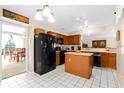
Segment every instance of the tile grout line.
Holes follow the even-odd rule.
[[[108,78],[109,80],[108,75],[108,69],[106,69],[106,74],[107,82],[107,86],[109,89],[109,84],[108,86],[109,81]]]
[[[86,80],[85,80],[82,86],[83,88],[86,82]]]
[[[93,84],[97,71],[95,69],[95,74],[90,87],[91,88]]]
[[[74,84],[75,87],[76,85],[79,81],[81,79],[77,79],[79,80]]]
[[[100,88],[101,83],[102,71],[100,68],[101,72],[100,79],[99,86]]]
[[[117,86],[115,87],[119,87],[118,82],[115,77],[113,71],[111,70],[114,80],[114,82]],[[117,85],[116,83],[117,81]]]

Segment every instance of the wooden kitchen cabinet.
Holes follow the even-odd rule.
[[[48,31],[47,34],[57,37],[59,37],[59,34],[55,33],[57,32]]]
[[[79,35],[75,35],[74,38],[74,44],[80,45],[81,40],[81,36]]]
[[[82,36],[78,35],[74,35],[72,36],[66,36],[64,39],[64,44],[67,45],[80,45],[80,37]]]
[[[68,39],[68,43],[69,45],[73,45],[74,43],[74,36],[69,36]]]
[[[37,35],[41,33],[45,33],[45,30],[41,28],[35,28],[34,30],[34,34]]]
[[[66,36],[64,36],[64,45],[67,45],[68,43],[68,37]]]
[[[116,69],[116,53],[101,53],[101,67],[105,67],[109,68]]]
[[[101,66],[104,67],[108,67],[109,58],[109,54],[107,53],[101,53]]]
[[[57,33],[55,32],[49,31],[46,33],[54,36],[58,38],[63,38],[64,40],[64,45],[80,45],[80,42],[81,38],[80,40],[81,36],[79,35],[71,35],[69,36]]]
[[[60,63],[60,52],[57,51],[56,54],[56,65],[59,65]]]
[[[109,67],[115,69],[116,69],[116,53],[109,53]]]
[[[92,56],[79,55],[69,54],[65,54],[65,72],[67,72],[75,75],[89,79],[92,73],[93,65],[93,56],[91,55]],[[78,62],[77,60],[78,58]]]

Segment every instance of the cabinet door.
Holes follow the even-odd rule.
[[[74,42],[73,44],[74,40],[73,36],[68,36],[67,40],[68,38],[68,45],[70,45],[74,44]]]
[[[70,44],[74,44],[74,37],[72,36],[70,36]]]
[[[109,54],[107,53],[101,53],[101,66],[104,67],[108,67],[109,63]]]
[[[56,65],[59,65],[60,63],[60,52],[56,52]]]
[[[71,66],[72,63],[70,55],[65,55],[65,71],[70,71],[68,70],[72,69],[72,64]]]
[[[80,35],[75,35],[74,38],[74,44],[79,45],[80,45]]]
[[[109,67],[115,69],[116,69],[116,54],[114,53],[109,53]]]
[[[68,43],[68,37],[66,35],[64,38],[64,45],[67,45]]]
[[[41,33],[44,33],[46,31],[44,29],[40,28],[35,28],[34,31],[35,35],[37,35]]]

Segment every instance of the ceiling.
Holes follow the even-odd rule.
[[[66,33],[66,34],[73,33],[80,31],[81,28],[84,23],[84,21],[87,21],[88,27],[91,28],[98,27],[106,25],[110,25],[110,24],[114,23],[115,19],[115,15],[114,14],[116,6],[112,5],[72,5],[64,6],[60,5],[62,6],[50,6],[50,8],[54,15],[56,22],[54,23],[50,23],[45,20],[41,21],[38,21],[39,24],[48,26],[50,28],[59,32]],[[7,9],[18,13],[28,17],[32,19],[34,19],[34,15],[35,15],[37,9],[41,8],[43,6],[37,5],[7,5],[3,5],[2,7]]]

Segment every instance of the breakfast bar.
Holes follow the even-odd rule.
[[[67,72],[75,75],[89,79],[92,73],[93,63],[93,53],[85,53],[71,52],[66,52],[65,55],[65,72]]]

